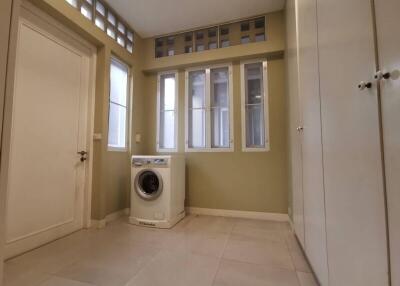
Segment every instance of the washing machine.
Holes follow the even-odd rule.
[[[178,155],[171,155],[167,156],[132,156],[131,177],[132,184],[131,189],[131,209],[129,221],[133,224],[151,227],[164,228],[170,228],[182,219],[185,215],[184,203],[185,199],[185,165],[184,156]]]

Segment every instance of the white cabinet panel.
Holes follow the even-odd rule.
[[[389,223],[389,230],[391,258],[392,286],[400,286],[400,175],[400,88],[400,38],[398,35],[398,30],[400,26],[400,19],[399,15],[400,7],[400,1],[396,0],[375,0],[378,45],[380,68],[382,72],[390,72],[393,76],[389,79],[381,79],[381,100],[382,104],[383,136],[385,159],[386,183],[388,199]]]
[[[297,34],[296,11],[296,0],[288,0],[286,3],[286,33],[287,37],[286,46],[287,89],[289,104],[289,134],[290,145],[291,179],[292,201],[292,217],[295,231],[298,238],[303,247],[305,246],[304,241],[304,227],[303,198],[302,181],[301,142],[299,133],[296,129],[300,124],[300,118],[298,92],[298,69],[297,46]]]
[[[375,70],[373,28],[370,2],[363,0],[344,1],[330,0],[317,0],[318,13],[318,32],[323,149],[326,205],[327,237],[330,286],[341,286],[345,285],[358,286],[388,286],[388,272],[385,219],[385,211],[381,155],[377,93],[375,86],[361,91],[357,88],[358,82],[371,80]]]
[[[303,126],[302,137],[302,162],[304,205],[305,239],[305,251],[312,267],[322,285],[328,285],[328,276],[327,255],[325,221],[325,208],[323,174],[321,123],[319,82],[318,57],[316,0],[303,0],[298,2],[298,25],[299,65],[299,93],[301,105]]]

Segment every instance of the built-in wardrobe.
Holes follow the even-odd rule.
[[[291,179],[292,202],[290,210],[295,232],[321,286],[400,286],[400,33],[400,0],[288,0],[286,5],[287,49],[286,53],[289,105],[289,132],[291,156]]]

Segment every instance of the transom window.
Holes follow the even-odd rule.
[[[110,86],[109,109],[109,119],[108,142],[108,149],[116,151],[126,151],[128,144],[128,117],[129,111],[128,107],[129,99],[129,67],[115,58],[112,57],[110,69]]]
[[[268,96],[267,73],[267,62],[260,60],[241,62],[241,85],[242,89],[241,93],[242,105],[242,147],[243,151],[269,151],[268,118]]]
[[[177,129],[178,108],[177,104],[178,100],[178,73],[174,71],[175,72],[166,72],[158,74],[158,94],[157,107],[158,111],[157,128],[157,152],[177,152]]]
[[[213,67],[197,69],[191,69],[186,71],[186,137],[185,143],[186,151],[233,151],[233,114],[232,91],[232,69],[231,65],[222,65]]]

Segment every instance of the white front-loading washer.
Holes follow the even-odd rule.
[[[169,155],[167,156],[132,156],[131,189],[131,211],[129,221],[133,224],[152,227],[165,228],[170,228],[185,216],[184,202],[185,200],[185,164],[184,157],[180,155]]]

